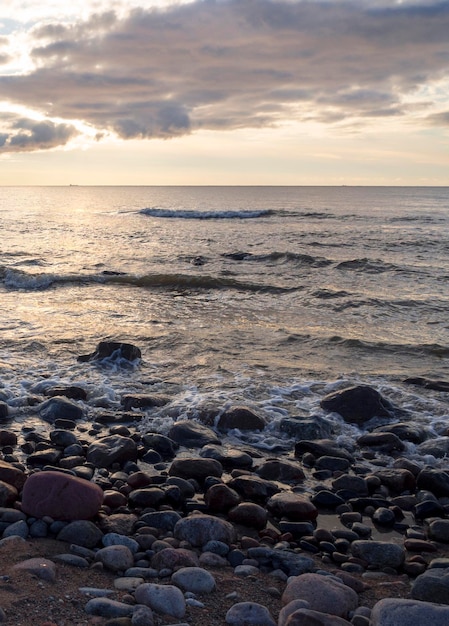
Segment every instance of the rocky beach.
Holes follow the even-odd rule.
[[[46,386],[43,395],[30,394],[18,411],[12,398],[2,394],[0,442],[2,457],[0,465],[0,623],[17,626],[164,626],[170,624],[256,626],[403,626],[449,624],[449,475],[446,462],[449,440],[446,432],[438,436],[407,422],[407,411],[368,385],[352,385],[322,397],[320,408],[361,429],[362,434],[347,446],[337,441],[329,422],[317,415],[284,418],[283,427],[296,442],[290,447],[269,452],[245,444],[231,445],[225,435],[233,430],[264,433],[267,423],[249,407],[208,408],[195,419],[179,419],[165,434],[149,429],[144,417],[171,400],[162,393],[123,393],[120,407],[91,407],[83,382],[65,386]],[[120,359],[122,363],[139,363],[140,349],[131,344],[101,342],[93,352],[78,359],[89,367],[100,367],[105,359]],[[447,393],[447,383],[420,378],[404,381],[443,395]],[[421,455],[407,456],[407,444],[412,442]]]

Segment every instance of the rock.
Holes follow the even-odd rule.
[[[423,469],[419,474],[416,480],[417,488],[423,490],[428,490],[438,497],[449,497],[449,475],[446,471],[437,469]]]
[[[211,511],[218,512],[224,512],[236,506],[240,503],[241,499],[238,493],[225,484],[222,483],[211,486],[206,492],[204,497],[206,505]]]
[[[53,423],[58,419],[66,419],[78,421],[84,417],[84,411],[78,404],[64,397],[53,397],[45,401],[38,407],[39,416],[46,422]]]
[[[200,456],[204,458],[212,458],[220,462],[222,466],[228,469],[251,469],[253,462],[252,457],[244,451],[236,449],[226,449],[221,446],[211,444],[203,447],[200,452]]]
[[[236,429],[243,431],[251,430],[251,431],[264,429],[266,425],[265,420],[250,409],[246,407],[237,406],[225,411],[218,417],[217,428],[221,431],[226,431]]]
[[[235,531],[233,526],[228,522],[212,516],[200,514],[194,514],[186,518],[179,520],[174,527],[174,535],[176,539],[187,541],[193,546],[203,546],[209,541],[215,540],[228,544],[232,543],[235,538]]]
[[[7,403],[2,400],[0,402],[0,422],[4,422],[8,420],[9,413],[9,409]]]
[[[77,360],[80,362],[84,362],[101,360],[106,358],[110,358],[114,360],[118,360],[123,359],[131,362],[141,358],[141,352],[139,348],[131,344],[118,342],[103,341],[98,344],[96,350],[92,353],[87,355],[79,356]]]
[[[131,622],[132,626],[153,626],[154,622],[152,610],[144,605],[136,605],[134,609]]]
[[[225,619],[226,623],[232,626],[276,626],[276,622],[275,622],[267,608],[260,604],[253,602],[241,602],[234,605],[227,611]]]
[[[145,508],[158,508],[166,499],[166,492],[158,487],[148,487],[150,488],[138,489],[131,491],[128,496],[130,505],[134,507]]]
[[[103,535],[101,531],[96,525],[89,521],[78,520],[80,521],[73,521],[61,529],[57,536],[58,541],[63,541],[87,548],[91,549],[96,547],[101,542]]]
[[[220,463],[213,459],[206,459],[199,457],[194,458],[178,458],[173,461],[169,469],[169,475],[187,479],[194,479],[201,483],[209,476],[222,477],[223,469]]]
[[[267,503],[267,507],[270,512],[277,517],[286,517],[290,520],[295,521],[302,521],[315,520],[318,515],[318,511],[314,504],[308,500],[308,498],[302,495],[288,492],[282,492],[271,497]]]
[[[146,605],[159,614],[166,614],[179,619],[184,617],[186,609],[185,599],[182,592],[178,587],[171,585],[164,585],[149,583],[144,583],[137,588],[135,592],[135,598],[137,603]]]
[[[141,516],[140,521],[151,527],[165,531],[173,531],[175,527],[176,523],[182,519],[179,513],[172,511],[168,510],[166,511],[159,511],[147,513]]]
[[[244,503],[240,503],[229,511],[228,516],[229,520],[236,524],[240,524],[260,530],[266,526],[267,518],[267,512],[265,508],[255,503],[246,502]]]
[[[98,512],[103,500],[103,492],[99,486],[86,480],[62,472],[50,471],[42,471],[30,475],[24,484],[22,496],[22,509],[27,514],[39,518],[47,516],[60,520],[82,520],[94,517]]]
[[[15,447],[17,444],[17,440],[18,442],[17,436],[14,432],[7,430],[0,430],[0,447],[8,446]],[[0,419],[1,421],[1,416]]]
[[[333,472],[338,471],[347,471],[350,465],[349,461],[347,459],[339,458],[331,456],[323,456],[316,460],[315,469],[320,470],[329,470]]]
[[[361,447],[369,447],[379,452],[390,453],[394,451],[402,451],[405,449],[405,445],[397,435],[391,432],[373,432],[363,435],[356,440],[357,444]]]
[[[13,566],[13,570],[20,571],[26,571],[40,579],[51,582],[55,582],[56,578],[56,566],[54,562],[46,558],[36,557],[21,562]]]
[[[6,482],[0,481],[0,506],[3,507],[7,506],[13,503],[18,497],[18,490],[13,486]]]
[[[285,623],[285,626],[349,626],[357,622],[350,622],[338,616],[326,614],[321,612],[302,608],[304,609],[299,609],[290,615]]]
[[[196,567],[199,565],[198,556],[191,550],[180,548],[169,547],[161,550],[154,555],[151,560],[151,567],[158,571],[166,569],[173,570],[180,568],[185,568]]]
[[[62,396],[74,400],[78,400],[87,401],[87,395],[86,390],[82,388],[77,386],[55,386],[44,390],[44,395],[48,397]]]
[[[423,387],[428,389],[445,392],[449,392],[449,382],[445,381],[441,381],[428,379],[423,377],[412,377],[404,380],[403,382],[407,384],[411,384]]]
[[[368,487],[367,483],[365,479],[359,476],[349,475],[351,474],[345,474],[336,479],[332,481],[332,485],[335,490],[346,490],[352,492],[358,496],[363,496],[368,495]]]
[[[405,558],[405,552],[403,547],[399,545],[387,542],[363,540],[357,540],[352,543],[351,548],[353,555],[367,562],[369,565],[378,569],[390,568],[397,569],[401,567]]]
[[[304,600],[294,600],[289,603],[281,609],[278,619],[278,626],[286,626],[286,623],[291,614],[300,609],[309,608],[308,602]]]
[[[333,427],[331,423],[320,416],[314,416],[308,419],[301,417],[288,417],[281,420],[279,427],[281,432],[284,432],[298,440],[310,440],[330,437],[333,432]]]
[[[15,535],[21,537],[25,539],[29,536],[29,527],[25,520],[20,520],[11,524],[5,529],[3,533],[2,538],[4,538]]]
[[[310,558],[302,554],[296,553],[286,550],[273,550],[270,555],[272,565],[274,569],[279,569],[281,570],[290,576],[298,576],[305,573],[311,572],[315,567],[314,561]]]
[[[425,455],[431,455],[437,458],[443,458],[449,455],[449,437],[447,436],[428,440],[418,445],[416,451],[421,457]]]
[[[126,570],[134,565],[134,561],[133,554],[127,546],[121,545],[111,545],[98,550],[95,555],[95,561],[100,562],[104,565],[105,568],[114,572]]]
[[[332,492],[328,490],[321,490],[315,494],[311,497],[311,501],[317,508],[328,509],[332,510],[345,503],[343,498]]]
[[[121,403],[123,406],[124,411],[129,411],[134,408],[145,408],[160,407],[166,405],[171,401],[171,397],[158,394],[124,394],[121,399]]]
[[[300,457],[306,453],[310,453],[318,458],[324,456],[331,456],[346,459],[351,463],[355,462],[353,456],[344,448],[336,444],[333,440],[327,439],[322,439],[318,440],[301,440],[295,444],[295,456]]]
[[[140,547],[137,541],[131,537],[126,536],[118,533],[106,533],[102,538],[102,543],[104,547],[115,545],[123,545],[127,547],[133,554],[139,551]]]
[[[256,475],[241,475],[230,480],[227,485],[241,495],[244,500],[251,500],[260,503],[265,503],[268,498],[275,494],[280,490],[276,483],[262,479]]]
[[[147,449],[151,449],[156,451],[165,459],[174,458],[176,451],[180,445],[168,437],[164,435],[156,433],[148,433],[142,436],[142,443]]]
[[[56,429],[50,432],[50,441],[54,446],[58,446],[64,448],[78,443],[78,439],[76,435],[72,432],[68,430],[62,429]]]
[[[350,611],[354,610],[358,605],[358,596],[356,592],[339,580],[333,577],[312,573],[308,573],[292,578],[288,583],[282,596],[282,602],[284,605],[296,599],[306,600],[309,604],[310,609],[342,617],[346,617]]]
[[[134,610],[134,606],[117,601],[107,598],[93,598],[85,605],[85,612],[90,615],[105,617],[122,617],[131,616]]]
[[[305,477],[303,470],[298,463],[297,463],[275,459],[267,459],[255,472],[262,478],[268,480],[273,480],[283,482],[295,482],[302,481]]]
[[[125,437],[120,435],[109,435],[100,439],[89,446],[86,457],[87,462],[92,463],[95,467],[106,468],[110,467],[113,463],[124,463],[127,461],[135,461],[137,458],[137,446],[134,440],[129,437]]]
[[[431,568],[416,578],[411,589],[411,595],[413,599],[421,601],[449,605],[449,568]]]
[[[429,436],[425,428],[418,425],[405,422],[397,422],[399,423],[389,424],[376,428],[374,432],[379,431],[394,433],[402,441],[408,441],[417,444],[424,442]]]
[[[178,570],[173,574],[171,579],[172,583],[179,587],[184,591],[202,594],[205,593],[210,593],[215,589],[216,585],[215,579],[209,572],[202,568],[198,567],[185,567]]]
[[[57,555],[54,555],[53,558],[56,562],[66,564],[64,565],[69,565],[73,567],[84,568],[88,568],[90,564],[87,559],[78,555],[70,554],[61,554]]]
[[[435,520],[430,523],[428,529],[428,534],[430,539],[443,543],[449,543],[449,520]]]
[[[168,434],[169,438],[176,442],[178,444],[189,448],[196,447],[202,447],[208,444],[213,444],[220,445],[221,441],[220,440],[213,430],[204,425],[192,420],[185,420],[176,423],[171,427]]]
[[[384,598],[376,603],[371,611],[370,622],[371,626],[414,626],[415,624],[421,626],[447,626],[449,623],[449,607],[445,607],[427,602],[420,602],[415,600],[388,598]]]
[[[339,413],[346,422],[362,425],[374,417],[394,417],[396,412],[395,407],[376,390],[366,385],[359,385],[329,394],[321,400],[320,405],[324,410]]]
[[[388,468],[376,471],[374,475],[378,477],[382,485],[387,486],[391,494],[397,495],[408,491],[410,492],[414,492],[416,485],[416,478],[408,469],[395,467],[393,470]]]

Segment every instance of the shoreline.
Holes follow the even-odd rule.
[[[12,418],[4,402],[0,438],[0,533],[0,623],[28,626],[76,626],[80,625],[137,626],[247,624],[294,626],[307,617],[326,624],[386,625],[382,598],[408,599],[409,604],[389,607],[406,615],[411,626],[417,609],[426,611],[438,625],[438,610],[449,616],[449,602],[438,593],[436,573],[449,573],[449,473],[416,461],[406,458],[404,442],[420,435],[399,418],[400,410],[368,386],[350,393],[362,394],[352,406],[344,389],[323,399],[323,403],[341,402],[337,409],[348,423],[367,423],[375,416],[385,417],[385,426],[359,437],[351,452],[335,442],[331,433],[300,440],[288,451],[267,454],[247,444],[222,445],[223,435],[238,424],[244,431],[264,430],[263,420],[246,407],[232,407],[211,425],[188,419],[174,424],[167,436],[139,430],[139,409],[165,401],[161,395],[125,394],[121,409],[105,411],[101,422],[88,423],[80,401],[81,387],[57,387],[36,405],[35,421],[43,420],[49,429],[48,437],[23,423],[20,435],[7,428]],[[335,594],[335,609],[314,597],[322,585],[321,595]],[[290,598],[308,600],[286,618]],[[163,610],[151,594],[168,592]],[[262,621],[246,622],[245,612],[252,608]],[[316,591],[306,590],[308,580]],[[335,620],[326,623],[331,610]]]

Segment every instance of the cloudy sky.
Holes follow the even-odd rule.
[[[77,0],[71,3],[59,0],[0,0],[0,184],[301,184],[449,185],[449,0],[196,0],[179,3],[165,0]]]

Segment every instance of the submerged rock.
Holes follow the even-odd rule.
[[[374,417],[394,417],[397,411],[393,405],[376,390],[366,385],[359,385],[329,394],[322,399],[320,405],[325,410],[338,413],[348,422],[362,425]]]
[[[222,431],[233,430],[231,429],[246,430],[263,430],[266,425],[265,420],[250,409],[246,407],[234,407],[224,412],[219,418],[217,424],[217,428]]]
[[[96,350],[91,354],[79,356],[77,360],[80,362],[84,362],[101,360],[106,358],[121,359],[129,361],[134,361],[141,358],[141,350],[132,344],[119,342],[102,341],[98,344]]]

